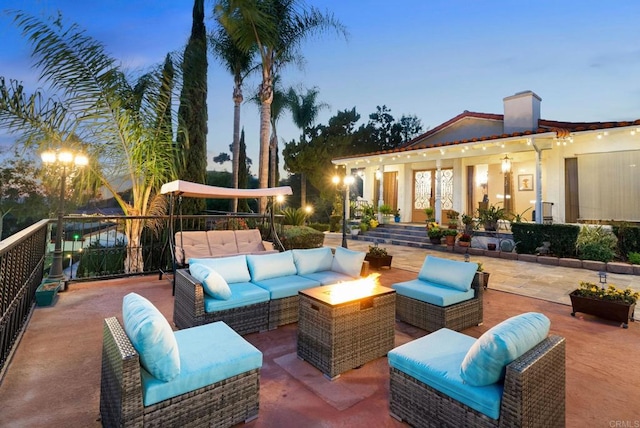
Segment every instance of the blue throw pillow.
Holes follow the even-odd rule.
[[[297,271],[294,262],[292,253],[290,250],[284,252],[271,254],[257,255],[247,255],[247,263],[251,276],[251,281],[261,281],[273,278],[292,275],[296,275]]]
[[[251,278],[247,265],[246,255],[237,256],[214,258],[190,258],[188,262],[190,266],[194,263],[199,263],[209,267],[219,273],[225,280],[229,284],[244,282],[249,282]]]
[[[427,256],[419,273],[418,274],[418,279],[456,289],[462,291],[469,291],[478,266],[476,263],[465,262],[440,258],[439,257]]]
[[[192,276],[202,284],[205,293],[214,298],[220,300],[227,300],[231,298],[232,294],[230,287],[224,278],[216,271],[206,266],[199,263],[194,263],[190,265],[189,270]]]
[[[331,267],[333,259],[333,255],[329,247],[320,247],[322,248],[304,249],[296,249],[292,250],[294,261],[298,275],[302,275],[324,271],[331,270]]]
[[[548,335],[550,327],[550,320],[541,313],[530,312],[507,319],[486,332],[472,345],[461,364],[460,375],[467,384],[475,386],[483,386],[495,383],[504,378],[507,365],[524,354],[545,339]]]
[[[342,247],[336,247],[331,268],[332,271],[342,273],[351,277],[355,278],[359,277],[362,269],[362,265],[364,261],[366,254],[365,252],[354,251],[346,249]]]
[[[166,319],[150,301],[135,293],[130,293],[123,298],[123,317],[124,329],[133,346],[139,354],[142,366],[154,377],[163,381],[170,381],[180,374],[180,361],[178,347],[173,331]]]

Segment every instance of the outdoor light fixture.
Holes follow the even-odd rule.
[[[511,160],[506,154],[505,156],[502,160],[501,168],[503,174],[510,173],[511,171]]]
[[[506,154],[501,163],[501,168],[504,175],[504,208],[507,213],[512,211],[513,204],[511,200],[511,195],[512,185],[511,183],[512,179],[511,175],[512,171],[512,161]]]
[[[607,282],[607,272],[601,271],[598,272],[599,280],[600,284],[606,284]]]
[[[42,163],[62,166],[61,180],[60,185],[60,197],[57,216],[57,226],[52,264],[48,276],[48,281],[65,281],[66,279],[62,269],[63,251],[62,247],[63,227],[65,188],[67,176],[67,168],[74,166],[82,167],[88,165],[88,158],[83,154],[65,150],[52,151],[48,150],[41,154]]]
[[[332,181],[340,191],[341,186],[343,187],[345,195],[343,205],[343,211],[342,215],[343,219],[342,232],[342,247],[347,248],[346,230],[347,224],[347,220],[346,216],[347,212],[347,205],[349,202],[349,192],[350,186],[354,183],[355,179],[352,175],[345,175],[342,179],[337,175],[332,178]]]

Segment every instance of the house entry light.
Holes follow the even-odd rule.
[[[62,269],[63,251],[62,247],[65,188],[67,176],[67,168],[74,166],[80,167],[88,165],[88,158],[83,154],[61,149],[56,151],[46,151],[41,154],[42,162],[46,164],[57,165],[62,167],[60,186],[60,196],[57,217],[57,226],[52,264],[48,276],[48,280],[52,282],[57,281],[65,281],[66,279]]]
[[[502,172],[503,174],[510,173],[512,165],[511,160],[506,154],[505,156],[502,160],[501,165]]]

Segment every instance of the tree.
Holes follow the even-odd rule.
[[[268,184],[268,163],[270,138],[269,129],[271,118],[271,104],[273,100],[273,76],[277,74],[279,68],[300,57],[300,44],[312,34],[334,28],[339,34],[347,35],[344,27],[330,14],[322,14],[317,8],[307,8],[301,0],[219,0],[214,9],[217,18],[240,49],[247,51],[256,48],[261,60],[262,81],[259,87],[259,97],[261,102],[260,121],[260,143],[259,176],[260,187],[265,188]],[[265,213],[267,198],[260,198],[260,212]]]
[[[204,20],[204,0],[194,0],[192,29],[188,43],[185,49],[182,65],[183,83],[178,114],[179,119],[177,141],[182,160],[178,169],[180,179],[204,184],[207,165],[207,65],[207,38]],[[197,198],[187,198],[183,203],[183,213],[199,214],[204,208],[204,200]]]
[[[227,32],[221,25],[216,32],[209,38],[214,54],[232,75],[234,80],[234,86],[232,96],[234,107],[233,138],[232,149],[232,171],[233,175],[232,186],[239,189],[239,157],[241,105],[243,101],[243,85],[246,78],[255,68],[254,62],[255,50],[251,48],[247,51],[239,49]],[[231,211],[236,212],[238,208],[238,198],[232,199]]]
[[[294,88],[290,88],[287,93],[287,102],[292,115],[294,124],[301,130],[300,143],[306,142],[306,136],[309,129],[315,122],[320,111],[324,108],[328,108],[329,104],[317,102],[318,88],[314,88],[307,90],[305,94],[298,94]],[[301,207],[306,206],[306,178],[303,171],[297,171],[289,169],[292,172],[300,172],[301,194]]]
[[[81,171],[75,189],[94,189],[97,184],[103,184],[116,200],[126,216],[140,216],[160,214],[165,207],[157,193],[161,185],[175,178],[174,144],[164,131],[165,116],[159,117],[157,112],[164,112],[168,101],[160,95],[162,75],[159,69],[141,77],[147,82],[140,86],[130,84],[125,72],[116,64],[116,60],[105,53],[104,46],[87,35],[76,25],[64,27],[56,22],[50,25],[23,12],[14,12],[14,21],[31,45],[35,64],[41,71],[41,85],[61,95],[48,98],[43,88],[29,95],[20,82],[0,77],[0,125],[11,132],[21,135],[21,141],[26,147],[41,150],[52,146],[64,145],[83,150],[89,155],[90,164]],[[126,272],[142,272],[144,267],[140,239],[145,222],[130,218],[125,221],[125,233],[127,240]],[[131,188],[131,199],[125,199],[119,194],[123,184]]]

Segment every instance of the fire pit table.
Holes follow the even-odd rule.
[[[327,377],[332,380],[336,378],[342,373],[385,355],[394,347],[395,313],[395,290],[378,285],[369,278],[355,281],[312,288],[298,292],[300,297],[297,345],[297,355],[317,368]]]

